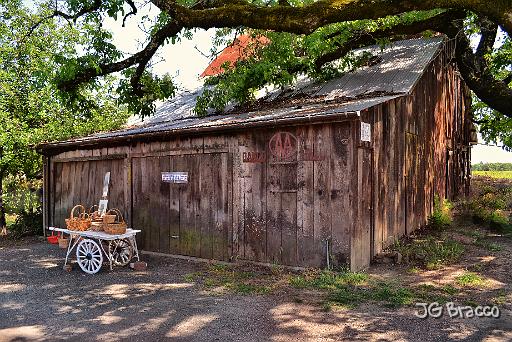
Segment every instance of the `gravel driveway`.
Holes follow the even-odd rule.
[[[322,341],[361,340],[396,341],[431,341],[464,340],[471,341],[512,340],[510,312],[497,319],[479,319],[461,320],[448,318],[423,320],[415,317],[411,308],[395,310],[371,305],[364,305],[353,310],[323,311],[321,306],[304,304],[283,294],[254,295],[214,294],[206,292],[198,285],[184,281],[184,275],[199,270],[203,264],[163,257],[142,256],[149,263],[148,271],[136,272],[126,268],[119,268],[111,272],[106,269],[95,275],[85,275],[77,266],[69,273],[62,270],[64,251],[44,242],[32,242],[17,246],[0,247],[0,341],[65,340],[88,341],[102,340],[159,341],[167,339],[189,341],[278,341],[301,340]]]

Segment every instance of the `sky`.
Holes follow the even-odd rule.
[[[195,31],[192,40],[184,39],[174,45],[169,44],[159,49],[159,58],[155,59],[159,62],[154,65],[154,71],[158,74],[169,73],[175,79],[182,89],[191,89],[199,87],[202,83],[199,77],[203,70],[207,67],[211,60],[209,56],[215,30],[211,29],[207,31],[200,29]],[[122,27],[122,20],[107,19],[104,23],[104,27],[110,29],[113,33],[114,42],[124,53],[135,53],[141,49],[145,34],[140,27],[144,15],[156,16],[159,10],[150,4],[139,10],[138,16],[132,16],[127,19],[125,27]],[[472,147],[472,163],[505,162],[512,162],[512,152],[506,152],[501,147],[493,146],[487,146],[480,144]],[[478,142],[483,143],[480,137]]]

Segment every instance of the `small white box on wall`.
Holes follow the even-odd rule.
[[[369,123],[361,122],[361,141],[366,142],[371,142],[371,126]]]

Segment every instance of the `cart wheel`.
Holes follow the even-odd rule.
[[[76,249],[76,253],[77,261],[81,269],[85,272],[89,274],[93,274],[97,273],[100,269],[102,265],[103,261],[103,255],[99,245],[94,241],[90,239],[83,239],[78,245]]]
[[[131,260],[133,256],[133,249],[130,243],[127,239],[119,239],[113,241],[110,246],[110,253],[112,257],[114,264],[118,266],[124,266],[128,265]]]

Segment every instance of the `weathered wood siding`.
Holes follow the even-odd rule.
[[[327,249],[334,264],[348,264],[350,256],[350,234],[352,230],[357,187],[354,181],[354,147],[353,122],[340,123],[297,126],[270,130],[266,129],[254,130],[240,135],[233,157],[236,162],[234,166],[234,174],[238,175],[234,190],[235,222],[233,234],[234,246],[233,256],[240,259],[299,266],[321,266],[327,264]],[[283,145],[288,132],[291,136],[294,152],[293,156],[284,160],[272,154],[270,145],[281,133]],[[244,162],[244,154],[249,155],[264,155],[264,160],[259,162]]]
[[[100,161],[96,160],[92,161],[57,161],[53,162],[53,180],[50,185],[53,190],[51,196],[49,225],[60,226],[65,226],[65,218],[69,217],[72,208],[74,204],[85,204],[87,212],[93,204],[98,204],[102,194],[103,184],[103,179],[106,172],[111,172],[112,176],[109,191],[109,207],[114,208],[119,208],[126,216],[128,212],[128,206],[127,195],[125,192],[126,177],[124,159],[113,159]]]
[[[450,63],[452,47],[449,43],[431,64],[410,95],[397,98],[376,106],[363,113],[361,120],[372,123],[374,180],[373,184],[374,204],[374,225],[373,256],[391,244],[399,237],[408,234],[427,223],[428,218],[432,212],[436,195],[441,200],[447,198],[452,199],[467,192],[469,184],[470,153],[469,146],[469,109],[471,101],[468,90],[458,75],[454,66]]]
[[[142,229],[142,233],[138,236],[141,248],[150,251],[223,260],[246,260],[300,266],[324,266],[327,262],[327,251],[330,256],[329,263],[350,264],[350,239],[356,217],[358,189],[353,123],[349,122],[283,127],[279,129],[257,129],[236,134],[183,138],[178,138],[165,142],[135,143],[130,146],[68,152],[52,157],[54,194],[52,224],[64,226],[64,220],[74,203],[94,204],[99,200],[104,173],[108,171],[112,173],[108,207],[120,208],[131,226]],[[273,137],[289,133],[292,156],[283,159],[273,154],[269,144]],[[189,173],[189,184],[170,184],[161,182],[161,171],[184,171]],[[100,159],[113,154],[126,157],[122,159]],[[259,155],[261,160],[247,160],[247,155]]]

